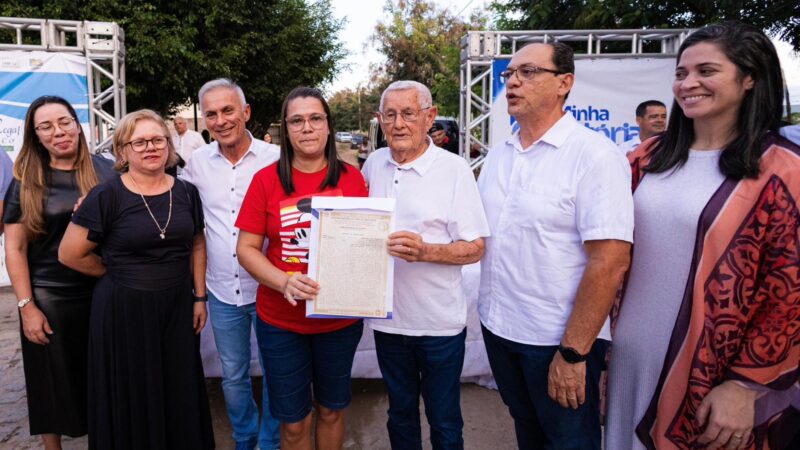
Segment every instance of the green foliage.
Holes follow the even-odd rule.
[[[334,118],[334,126],[337,131],[359,131],[366,132],[369,128],[369,121],[374,117],[374,113],[378,110],[380,91],[376,89],[361,88],[360,86],[355,89],[345,89],[337,92],[327,100]]]
[[[0,6],[0,16],[117,22],[125,31],[127,96],[128,110],[150,108],[166,114],[189,102],[196,101],[197,92],[204,82],[219,77],[230,77],[242,85],[252,109],[251,128],[258,135],[278,118],[283,98],[293,88],[300,85],[316,86],[332,80],[337,71],[336,63],[346,54],[337,36],[343,24],[330,16],[330,0],[145,0],[138,1],[94,0],[77,2],[73,0],[53,0],[45,1],[5,0]]]
[[[478,14],[465,23],[447,9],[438,9],[430,0],[387,0],[384,10],[388,19],[376,26],[372,39],[387,59],[386,65],[375,71],[373,77],[380,81],[374,84],[382,89],[390,82],[403,79],[417,80],[431,88],[435,103],[439,106],[440,114],[456,116],[458,112],[460,47],[460,39],[468,30],[485,28],[487,18]]]
[[[736,20],[757,26],[773,36],[778,36],[792,45],[796,51],[800,51],[800,3],[796,0],[681,0],[669,1],[645,0],[496,0],[491,4],[497,29],[507,30],[607,29],[666,28],[700,27],[707,24],[729,20]]]

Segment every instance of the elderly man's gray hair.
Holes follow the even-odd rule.
[[[414,89],[418,91],[418,100],[420,109],[428,108],[433,105],[431,92],[428,87],[423,84],[416,81],[408,80],[401,80],[391,83],[383,92],[380,101],[379,110],[383,113],[384,100],[388,92]]]
[[[241,87],[232,80],[225,78],[219,78],[206,82],[200,89],[198,95],[202,113],[203,96],[208,92],[220,88],[225,88],[234,90],[240,99],[242,108],[247,104],[244,93]]]

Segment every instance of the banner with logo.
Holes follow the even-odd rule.
[[[573,115],[582,124],[604,134],[618,145],[638,136],[639,129],[635,120],[635,110],[638,104],[647,100],[658,100],[664,103],[670,111],[672,103],[672,83],[674,78],[675,58],[641,58],[629,57],[627,58],[591,58],[577,59],[575,63],[575,84],[565,104],[565,110]],[[505,59],[493,61],[493,102],[490,127],[490,142],[492,146],[505,141],[509,135],[518,128],[513,118],[508,115],[504,80],[499,76],[500,72],[506,69],[510,60]]]
[[[55,95],[65,98],[75,109],[84,131],[89,137],[89,97],[86,70],[86,59],[82,56],[69,54],[34,51],[0,51],[0,149],[7,152],[14,159],[22,144],[25,115],[31,102],[43,95]]]
[[[36,51],[0,51],[0,151],[6,151],[14,160],[20,149],[23,141],[25,117],[29,106],[37,98],[43,95],[57,95],[67,100],[75,109],[85,135],[89,137],[89,97],[86,70],[86,61],[84,57],[77,55]],[[10,285],[5,265],[5,258],[0,256],[0,285]],[[0,240],[0,252],[4,255],[4,240]]]

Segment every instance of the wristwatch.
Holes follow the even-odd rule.
[[[18,301],[17,305],[20,309],[24,307],[34,299],[31,297],[27,297],[29,298],[25,298]]]
[[[559,345],[558,350],[562,357],[567,363],[574,364],[586,361],[588,355],[582,355],[575,349],[571,347],[566,347],[562,345]]]

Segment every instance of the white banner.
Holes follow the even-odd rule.
[[[29,106],[35,99],[43,95],[55,95],[66,99],[75,109],[86,136],[90,136],[89,131],[89,99],[85,58],[77,55],[34,51],[0,51],[0,151],[6,151],[14,160],[20,149],[23,141],[25,115]],[[10,284],[5,265],[4,239],[0,241],[0,286],[6,286]]]
[[[77,55],[35,51],[31,52],[21,51],[2,51],[0,55],[0,149],[9,153],[13,160],[22,144],[25,115],[31,102],[42,95],[55,95],[65,98],[75,108],[86,136],[90,136],[89,129],[88,89],[85,58]]]
[[[674,77],[675,58],[630,58],[618,58],[578,59],[575,63],[575,83],[565,105],[565,110],[571,113],[581,123],[588,127],[603,133],[618,144],[638,136],[639,130],[635,120],[635,108],[642,102],[648,100],[658,100],[664,103],[670,111],[672,103],[672,84]],[[516,122],[508,115],[504,83],[498,74],[507,67],[510,60],[495,60],[493,64],[493,102],[490,129],[490,142],[492,146],[504,141],[516,128]]]

